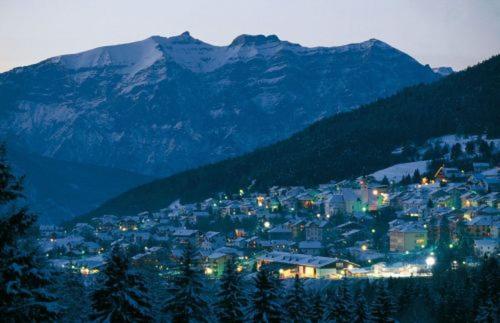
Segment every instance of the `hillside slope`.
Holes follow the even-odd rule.
[[[150,182],[154,178],[147,176],[110,168],[56,160],[31,154],[24,153],[9,146],[7,152],[7,157],[16,174],[25,176],[24,183],[28,202],[31,210],[37,214],[40,223],[57,224],[68,220],[75,216],[91,211],[110,198],[140,184]]]
[[[311,185],[338,179],[367,174],[401,161],[401,156],[390,154],[394,149],[408,143],[422,143],[427,139],[453,133],[487,133],[497,136],[500,131],[500,56],[496,56],[462,72],[456,73],[432,84],[411,87],[389,98],[378,101],[351,112],[341,114],[318,122],[288,139],[245,155],[174,175],[133,189],[108,201],[86,216],[92,216],[106,213],[129,214],[145,210],[160,209],[179,197],[184,202],[198,200],[220,191],[235,192],[240,188],[246,188],[253,182],[253,189],[262,190],[274,185]]]

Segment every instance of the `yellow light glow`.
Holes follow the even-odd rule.
[[[266,228],[270,228],[271,225],[269,221],[265,221],[264,223],[264,227]]]
[[[362,245],[361,248],[362,251],[365,251],[369,248],[365,245]]]
[[[263,206],[264,198],[263,196],[258,196],[257,199],[258,206],[261,207]]]
[[[427,265],[427,266],[431,267],[432,266],[436,263],[436,259],[432,256],[428,256],[430,257],[427,257],[425,261]]]
[[[213,269],[209,267],[205,268],[205,273],[206,275],[210,275],[213,274]]]
[[[379,193],[380,192],[376,189],[374,189],[372,193],[373,193],[373,195],[377,196]]]

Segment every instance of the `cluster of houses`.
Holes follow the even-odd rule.
[[[237,259],[239,271],[252,272],[263,264],[275,266],[283,278],[299,275],[306,278],[357,276],[383,267],[385,271],[403,260],[402,265],[395,270],[401,271],[409,262],[424,260],[439,237],[440,221],[444,216],[448,219],[453,239],[459,239],[461,227],[473,239],[475,256],[496,255],[498,251],[498,230],[500,223],[500,180],[499,169],[482,163],[475,166],[475,170],[467,173],[457,169],[443,168],[438,179],[404,186],[381,182],[369,177],[329,183],[313,188],[299,187],[273,187],[266,193],[246,193],[243,189],[233,195],[221,194],[197,203],[182,204],[178,201],[164,209],[154,212],[145,212],[132,216],[101,215],[88,223],[79,223],[69,230],[53,226],[41,226],[41,248],[54,265],[76,270],[85,275],[98,272],[105,262],[107,253],[114,244],[120,244],[127,248],[133,265],[140,266],[151,265],[167,273],[173,271],[185,245],[189,243],[196,247],[198,260],[208,276],[217,277],[221,275],[227,258]],[[392,217],[385,228],[377,218],[382,213]]]

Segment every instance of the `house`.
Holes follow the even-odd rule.
[[[236,259],[243,256],[242,252],[236,249],[227,247],[222,247],[215,250],[206,257],[204,266],[205,270],[205,274],[211,276],[219,277],[223,274],[224,270],[226,264],[228,259]],[[236,270],[240,271],[242,270],[242,266],[238,266]]]
[[[286,223],[284,225],[291,230],[293,239],[299,239],[303,237],[305,233],[305,221],[301,219],[297,219],[299,220],[293,220],[289,221]]]
[[[294,241],[288,240],[257,240],[257,246],[265,250],[271,251],[275,250],[284,251],[296,251],[296,244]]]
[[[268,231],[269,239],[272,240],[291,240],[293,237],[292,231],[291,229],[284,226],[276,226]]]
[[[219,248],[226,245],[226,239],[220,232],[210,231],[209,231],[204,234],[203,238],[203,242],[206,248],[208,247],[214,249]]]
[[[339,213],[347,211],[346,210],[346,205],[344,201],[344,198],[342,194],[332,194],[326,198],[324,204],[325,214],[332,216]]]
[[[238,248],[245,248],[247,245],[247,239],[243,237],[237,237],[237,238],[230,240],[227,244],[228,246],[232,246]]]
[[[373,263],[373,262],[381,260],[385,258],[385,255],[381,253],[371,250],[365,245],[360,245],[362,246],[355,246],[347,248],[347,251],[351,257],[357,261],[362,262]]]
[[[458,168],[450,167],[445,167],[442,169],[443,175],[447,178],[458,178],[464,176]]]
[[[479,162],[474,162],[473,165],[473,170],[475,173],[479,173],[488,170],[490,168],[490,164],[489,163]]]
[[[323,241],[331,237],[333,229],[332,228],[328,221],[311,221],[305,224],[305,236],[306,240],[311,241]]]
[[[491,237],[495,235],[497,227],[500,222],[500,218],[497,216],[477,216],[472,219],[466,223],[467,230],[470,235],[477,238],[486,237]]]
[[[178,229],[172,234],[173,240],[176,244],[185,244],[190,243],[195,246],[199,245],[201,241],[201,234],[198,230],[182,229]]]
[[[300,241],[299,244],[298,248],[301,253],[314,256],[319,256],[323,250],[323,246],[321,242],[319,241]]]
[[[263,264],[279,270],[280,278],[293,278],[297,273],[300,278],[327,278],[341,275],[344,268],[352,268],[358,265],[348,261],[335,258],[314,256],[302,254],[296,254],[285,252],[269,252],[257,258],[257,268],[260,268]]]
[[[495,255],[498,251],[498,240],[496,239],[489,238],[486,238],[482,239],[474,240],[474,250],[477,255],[481,257],[486,256],[491,256]]]
[[[206,275],[213,275],[217,277],[221,276],[224,270],[225,265],[227,261],[231,256],[227,254],[220,252],[212,252],[208,257],[207,262],[206,262],[204,271]]]
[[[402,224],[394,227],[389,230],[390,246],[390,251],[397,252],[401,252],[412,251],[418,248],[424,248],[427,244],[427,230],[423,226],[418,223],[412,222]]]
[[[359,211],[363,208],[358,206],[360,202],[360,200],[353,189],[351,188],[342,188],[341,193],[343,197],[343,200],[345,204],[345,211],[350,214],[351,214],[355,211]]]

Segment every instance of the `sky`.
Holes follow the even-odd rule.
[[[407,53],[422,63],[434,66],[450,66],[457,70],[473,65],[500,52],[500,0],[368,0],[364,1],[350,0],[341,1],[329,0],[182,0],[177,1],[161,0],[0,0],[0,72],[19,66],[29,65],[53,56],[79,52],[101,46],[135,41],[147,38],[153,35],[174,36],[188,30],[193,37],[215,45],[227,45],[239,34],[275,34],[281,39],[307,46],[335,46],[377,38]]]

